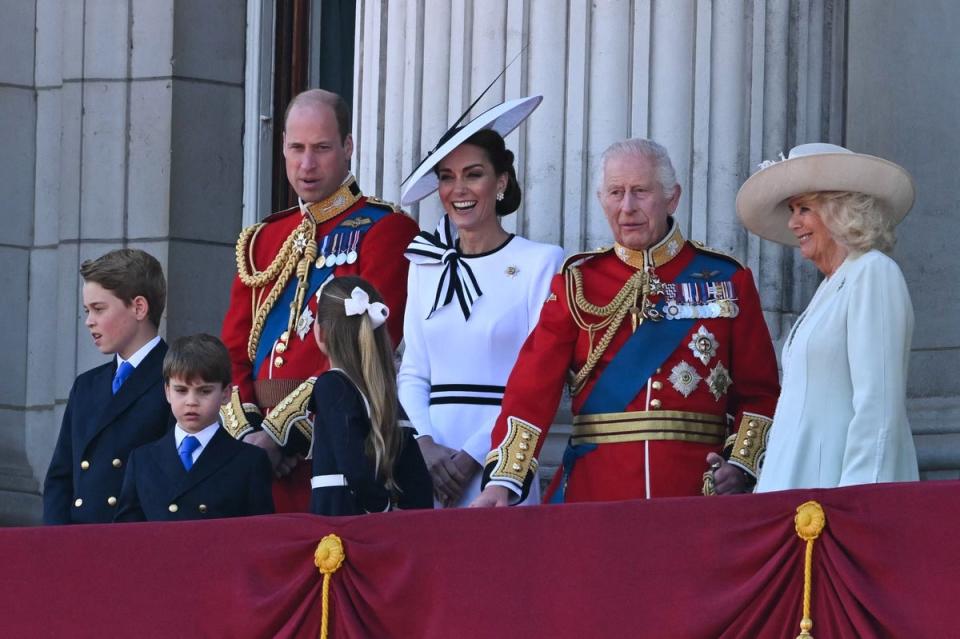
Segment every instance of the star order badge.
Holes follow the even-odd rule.
[[[702,378],[689,363],[682,361],[674,366],[668,379],[671,383],[674,389],[685,397],[688,397],[695,389]]]
[[[729,388],[733,383],[728,371],[721,361],[715,366],[711,371],[706,381],[711,392],[718,401],[728,392]]]
[[[717,355],[718,342],[713,334],[708,331],[705,326],[701,325],[693,335],[691,340],[688,346],[695,357],[700,360],[702,364],[707,365],[712,358]]]
[[[314,315],[308,306],[298,319],[295,329],[300,339],[303,341],[311,329],[314,319]]]

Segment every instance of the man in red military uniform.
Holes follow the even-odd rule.
[[[603,155],[603,179],[598,195],[616,242],[613,248],[570,257],[555,280],[536,327],[525,343],[509,379],[485,469],[485,487],[475,506],[501,506],[524,498],[545,435],[553,419],[566,380],[572,396],[573,430],[562,464],[544,500],[555,502],[644,498],[746,491],[756,479],[779,390],[777,364],[751,272],[733,258],[686,240],[672,219],[681,191],[665,148],[649,140],[629,140],[612,145]]]
[[[391,312],[388,327],[395,344],[401,342],[408,262],[402,252],[419,230],[417,223],[390,204],[363,195],[348,167],[353,148],[348,107],[340,96],[323,90],[310,90],[295,96],[287,110],[283,134],[287,178],[299,197],[299,206],[277,213],[242,231],[236,247],[238,274],[232,286],[230,306],[223,323],[222,338],[230,351],[235,386],[231,401],[222,412],[224,427],[235,436],[265,449],[280,479],[273,488],[277,511],[308,511],[310,489],[309,464],[298,464],[309,448],[313,427],[308,409],[313,377],[330,368],[326,356],[320,352],[311,331],[320,287],[330,277],[350,274],[366,278],[382,293]]]

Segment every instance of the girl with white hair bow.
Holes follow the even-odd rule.
[[[319,349],[330,359],[331,368],[316,379],[312,398],[314,414],[312,453],[311,512],[324,515],[349,515],[397,509],[432,508],[432,484],[411,429],[400,427],[393,351],[385,323],[390,312],[379,292],[361,277],[349,276],[331,279],[320,289],[314,333]]]

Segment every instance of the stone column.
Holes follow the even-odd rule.
[[[85,2],[33,1],[5,2],[0,34],[6,54],[0,57],[0,107],[5,125],[0,130],[5,151],[0,162],[0,189],[7,196],[2,217],[5,241],[0,245],[0,283],[6,294],[7,310],[0,346],[9,367],[0,384],[0,523],[39,523],[40,492],[70,388],[76,374],[108,360],[94,348],[82,321],[78,264],[122,245],[141,248],[157,256],[167,271],[169,295],[161,333],[173,337],[202,330],[218,334],[233,269],[233,243],[241,224],[244,28],[244,4],[223,0],[199,3],[170,0],[89,0]]]

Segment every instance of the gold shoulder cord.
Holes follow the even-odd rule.
[[[274,281],[274,284],[269,294],[262,304],[256,305],[247,347],[248,359],[254,360],[265,320],[285,288],[292,274],[296,270],[298,281],[297,293],[291,307],[290,317],[288,321],[288,331],[292,330],[303,302],[308,281],[309,267],[316,257],[317,247],[315,239],[316,225],[311,217],[305,216],[301,222],[290,234],[281,246],[277,255],[265,270],[257,270],[253,264],[252,252],[248,255],[248,250],[252,250],[251,239],[264,227],[263,223],[252,225],[241,232],[236,247],[236,260],[238,273],[242,283],[252,289],[262,288]]]
[[[565,274],[565,284],[570,312],[577,326],[589,334],[589,348],[587,360],[582,368],[571,377],[569,384],[572,396],[578,394],[615,336],[627,315],[633,312],[633,330],[642,322],[637,303],[638,299],[649,287],[649,275],[643,271],[635,272],[611,301],[604,306],[598,306],[586,300],[583,291],[582,275],[577,267],[570,267]],[[580,311],[603,318],[600,322],[590,324],[583,318]],[[606,329],[599,342],[594,346],[594,337],[597,332]]]

